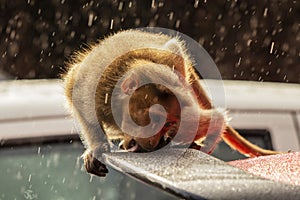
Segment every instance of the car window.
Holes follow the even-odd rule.
[[[83,168],[83,163],[80,157],[84,149],[78,141],[72,143],[59,143],[39,145],[12,146],[0,149],[0,174],[1,180],[0,195],[0,199],[51,199],[55,200],[70,199],[85,199],[89,200],[104,199],[171,199],[178,199],[168,193],[146,184],[138,181],[109,168],[110,173],[104,178],[97,177],[88,175]]]

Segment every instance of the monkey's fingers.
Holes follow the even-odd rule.
[[[84,164],[87,172],[93,174],[97,176],[104,177],[105,177],[108,172],[108,169],[107,169],[105,164],[102,163],[97,159],[90,154],[86,154],[84,158]]]
[[[270,150],[267,150],[253,144],[244,138],[234,129],[230,126],[227,126],[226,130],[222,135],[222,139],[232,148],[249,157],[254,157],[258,156],[271,155],[283,153],[284,152],[278,152]]]

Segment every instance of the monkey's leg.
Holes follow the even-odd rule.
[[[237,131],[230,126],[228,125],[226,128],[225,132],[222,135],[222,139],[232,148],[249,157],[253,157],[266,155],[270,155],[282,153],[283,152],[278,152],[261,148],[253,144],[240,135]]]
[[[270,155],[282,153],[283,152],[278,152],[264,149],[257,146],[253,144],[240,135],[238,132],[229,125],[228,124],[225,130],[222,134],[222,139],[233,149],[234,149],[247,156],[252,157],[264,155]],[[199,79],[198,75],[194,72],[192,72],[191,75],[192,80],[194,80],[191,85],[197,97],[198,102],[201,108],[208,109],[212,109],[212,105],[210,100],[205,91],[198,80],[200,80]]]
[[[83,156],[84,161],[84,165],[86,169],[87,172],[101,177],[105,177],[108,172],[108,169],[107,169],[105,164],[101,163],[98,159],[93,156],[92,152],[86,152]]]

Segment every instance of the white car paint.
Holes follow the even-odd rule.
[[[62,83],[60,80],[18,80],[16,81],[4,81],[0,82],[0,140],[20,138],[26,138],[44,136],[62,135],[71,134],[78,134],[74,126],[74,121],[68,114],[65,106],[64,93]]]
[[[300,84],[266,83],[243,81],[216,81],[206,80],[212,91],[215,88],[224,88],[225,100],[230,117],[232,118],[230,122],[233,127],[241,129],[266,129],[270,131],[273,144],[275,150],[285,151],[289,150],[300,151],[300,135],[299,131],[300,121],[300,101],[296,98],[300,96]],[[14,81],[0,81],[0,140],[4,140],[16,138],[26,138],[44,136],[62,135],[71,134],[77,134],[77,130],[74,125],[74,121],[69,115],[65,107],[65,100],[62,82],[59,80],[18,80]]]

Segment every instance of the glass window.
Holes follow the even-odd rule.
[[[88,200],[105,199],[176,199],[176,197],[161,190],[138,181],[109,168],[109,172],[106,178],[91,176],[84,169],[82,160],[80,157],[84,150],[82,146],[78,141],[71,143],[65,143],[47,144],[36,146],[2,147],[0,153],[0,174],[1,180],[0,195],[0,199],[51,199],[55,200],[70,199],[84,199]]]

